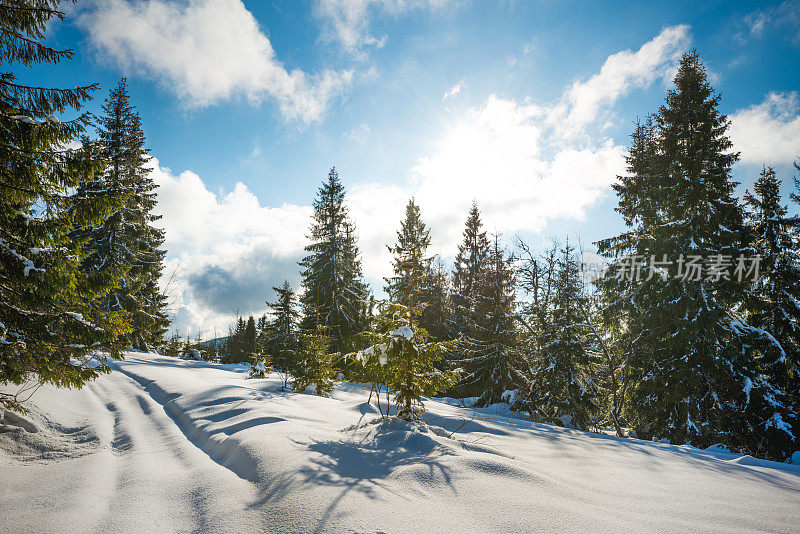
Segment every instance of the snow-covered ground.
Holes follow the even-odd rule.
[[[512,532],[535,531],[749,531],[796,532],[800,523],[800,466],[774,463],[741,456],[580,432],[524,421],[498,406],[477,411],[444,401],[427,401],[429,426],[416,428],[395,419],[380,421],[375,407],[366,404],[368,392],[356,384],[341,384],[330,398],[281,391],[278,377],[248,380],[245,367],[182,360],[132,352],[124,362],[113,363],[115,371],[80,390],[41,389],[32,400],[30,420],[40,429],[36,434],[8,425],[0,435],[0,532]]]

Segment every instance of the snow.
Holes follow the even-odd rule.
[[[414,334],[412,329],[408,326],[402,326],[390,333],[391,337],[399,338],[400,337],[410,340],[413,339]]]
[[[7,491],[0,492],[0,532],[168,532],[181,531],[248,532],[505,532],[534,531],[792,531],[799,522],[800,465],[771,462],[711,448],[705,450],[588,433],[527,421],[504,404],[472,409],[459,399],[425,399],[427,425],[380,419],[374,403],[366,404],[369,389],[349,382],[340,383],[329,398],[283,391],[277,372],[264,379],[247,379],[250,365],[225,365],[132,352],[122,361],[109,363],[114,370],[79,391],[42,386],[30,402],[26,419],[40,431],[33,433],[6,423],[0,428],[0,471]]]

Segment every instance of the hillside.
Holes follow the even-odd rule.
[[[31,400],[31,433],[6,420],[0,435],[0,465],[6,490],[0,496],[0,532],[82,531],[377,532],[498,532],[550,530],[613,531],[792,531],[800,521],[800,466],[779,464],[744,456],[581,432],[522,420],[499,405],[475,411],[445,399],[426,401],[428,426],[413,426],[395,419],[381,420],[360,384],[342,383],[330,398],[282,391],[276,375],[264,380],[247,380],[245,367],[179,360],[151,354],[129,353],[125,361],[113,364],[114,372],[77,391],[43,387]]]

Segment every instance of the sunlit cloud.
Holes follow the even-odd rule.
[[[347,51],[359,57],[364,57],[364,48],[370,47],[379,48],[383,47],[389,36],[374,37],[371,33],[371,22],[374,17],[385,16],[396,17],[414,11],[439,9],[449,4],[454,4],[455,0],[316,0],[314,6],[314,12],[323,25],[323,38],[337,42]]]
[[[240,95],[256,103],[268,98],[276,101],[282,114],[288,120],[311,122],[323,117],[332,100],[344,94],[352,83],[353,71],[325,70],[312,75],[298,69],[288,70],[278,59],[269,39],[253,16],[240,0],[197,0],[187,4],[155,0],[144,3],[132,3],[127,0],[103,0],[95,2],[78,17],[78,22],[87,32],[91,43],[102,59],[116,63],[124,69],[157,78],[189,107],[204,107]]]
[[[767,95],[763,102],[738,111],[731,115],[731,127],[729,133],[735,148],[741,152],[741,162],[770,165],[785,164],[800,158],[800,93],[796,92],[777,93],[772,92]]]
[[[444,93],[442,100],[445,101],[451,98],[453,98],[460,94],[464,85],[464,81],[462,79]]]
[[[306,232],[312,211],[311,207],[287,204],[277,207],[262,206],[256,196],[240,181],[230,192],[211,192],[198,174],[188,171],[177,174],[164,167],[154,157],[151,161],[153,179],[158,186],[158,203],[155,213],[163,217],[156,223],[166,230],[165,248],[169,251],[162,286],[168,288],[176,320],[174,327],[181,330],[203,331],[210,336],[212,328],[224,329],[236,310],[246,314],[264,311],[264,299],[271,297],[271,288],[286,279],[296,283],[298,276],[297,262],[306,242]]]

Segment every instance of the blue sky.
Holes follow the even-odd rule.
[[[734,173],[746,186],[763,163],[775,165],[790,191],[792,161],[800,152],[800,2],[706,2],[636,3],[434,0],[329,0],[256,2],[233,0],[153,1],[107,0],[79,3],[64,22],[51,28],[50,43],[77,49],[75,61],[19,74],[20,78],[59,86],[100,82],[102,90],[88,108],[96,112],[109,89],[125,74],[142,118],[155,169],[167,233],[169,290],[174,298],[177,328],[207,335],[224,330],[232,312],[259,313],[272,287],[285,278],[294,282],[315,189],[334,164],[350,193],[351,212],[358,226],[366,274],[377,290],[390,267],[384,245],[392,241],[406,200],[414,194],[433,230],[433,250],[447,259],[453,255],[470,200],[480,202],[488,230],[501,232],[507,243],[518,234],[538,247],[550,236],[580,235],[584,245],[622,230],[609,185],[620,170],[634,120],[656,110],[663,100],[680,53],[696,47],[709,69],[714,87],[723,93],[722,110],[733,118],[732,137],[743,156]]]

